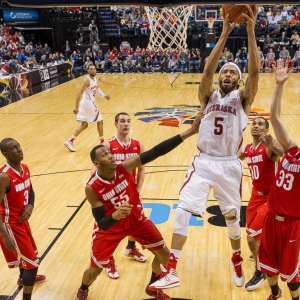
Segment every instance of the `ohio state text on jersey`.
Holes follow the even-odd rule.
[[[30,188],[30,173],[28,168],[26,164],[21,164],[22,174],[19,173],[6,163],[4,166],[0,168],[0,172],[6,173],[9,177],[10,181],[10,190],[6,193],[0,206],[0,212],[3,223],[18,223],[19,219],[22,214],[24,209],[27,205],[29,200]]]
[[[119,220],[109,231],[122,231],[132,226],[132,224],[139,220],[139,218],[143,213],[143,209],[141,200],[138,192],[135,187],[134,178],[126,170],[122,165],[121,162],[117,162],[117,167],[114,179],[108,181],[102,179],[98,176],[97,171],[93,174],[88,183],[92,188],[103,204],[106,215],[112,215],[114,211],[118,209],[122,203],[126,201],[133,206],[130,214],[124,218]]]

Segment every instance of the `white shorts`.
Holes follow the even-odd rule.
[[[82,122],[93,123],[98,122],[102,120],[102,117],[100,112],[97,106],[92,100],[88,100],[82,99],[80,103],[79,110],[79,111],[77,115],[77,121]]]
[[[241,190],[242,175],[243,173],[241,161],[236,156],[224,157],[217,157],[208,155],[204,153],[200,153],[195,156],[194,160],[190,166],[184,182],[180,192],[179,202],[178,207],[197,215],[203,216],[206,210],[207,198],[212,187],[213,189],[214,197],[219,203],[220,208],[223,215],[228,214],[231,210],[236,210],[236,215],[238,219],[240,218]]]

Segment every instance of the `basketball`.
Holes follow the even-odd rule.
[[[223,13],[225,17],[228,13],[229,15],[229,20],[236,23],[243,23],[247,22],[247,19],[242,16],[241,14],[244,13],[248,15],[250,15],[248,9],[246,5],[223,5]],[[254,5],[249,5],[253,12],[254,6]]]

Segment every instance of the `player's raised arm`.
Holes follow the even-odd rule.
[[[275,77],[276,85],[273,94],[271,103],[270,116],[270,120],[272,124],[276,138],[279,143],[283,148],[285,152],[290,148],[297,145],[296,143],[288,133],[284,124],[280,118],[281,108],[281,102],[283,90],[284,85],[293,70],[288,71],[288,68],[274,68],[275,72]]]
[[[283,155],[284,154],[284,150],[283,149],[280,145],[277,140],[272,137],[269,133],[262,133],[260,137],[260,140],[262,144],[266,147],[266,151],[268,156],[272,161],[277,162],[278,162]]]
[[[164,155],[171,151],[182,143],[186,139],[191,136],[199,132],[199,127],[201,120],[205,115],[203,112],[199,112],[194,121],[191,127],[185,131],[171,138],[166,140],[155,146],[151,149],[145,152],[140,155],[133,156],[126,159],[121,163],[130,174],[134,168],[144,165],[154,160],[159,157]]]
[[[16,251],[16,246],[14,241],[9,235],[5,229],[3,225],[3,223],[1,217],[0,218],[0,234],[2,237],[5,245],[8,250],[12,251]],[[0,173],[0,205],[7,191],[10,187],[10,180],[7,174],[3,173]]]
[[[258,82],[259,78],[260,64],[254,30],[258,11],[258,6],[254,4],[254,10],[252,11],[249,5],[246,5],[248,9],[250,16],[245,14],[241,14],[247,19],[247,25],[248,47],[248,75],[246,80],[245,87],[241,92],[241,98],[245,112],[248,116],[249,115],[251,107],[258,89]]]
[[[76,96],[75,107],[73,110],[74,113],[77,114],[78,114],[79,110],[79,103],[82,95],[85,90],[89,85],[90,84],[88,79],[86,77],[83,82],[81,87]]]
[[[213,77],[218,65],[220,57],[225,45],[227,39],[235,24],[229,22],[228,15],[224,16],[223,29],[218,41],[216,45],[213,49],[205,65],[200,85],[199,84],[198,96],[201,106],[201,110],[204,110],[208,101],[210,97],[213,92],[212,83],[213,85]]]

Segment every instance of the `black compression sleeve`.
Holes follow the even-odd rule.
[[[106,216],[105,213],[103,205],[102,207],[92,208],[92,213],[99,227],[103,230],[109,230],[112,226],[118,222],[118,220],[112,218],[112,216]]]
[[[30,185],[30,189],[29,200],[28,204],[30,204],[34,207],[35,198],[35,194],[31,184]]]
[[[183,142],[182,137],[181,139],[180,135],[176,135],[176,136],[166,140],[150,149],[149,151],[143,152],[140,156],[140,158],[142,165],[146,164],[154,160],[160,156],[167,154],[169,152],[175,148]]]

